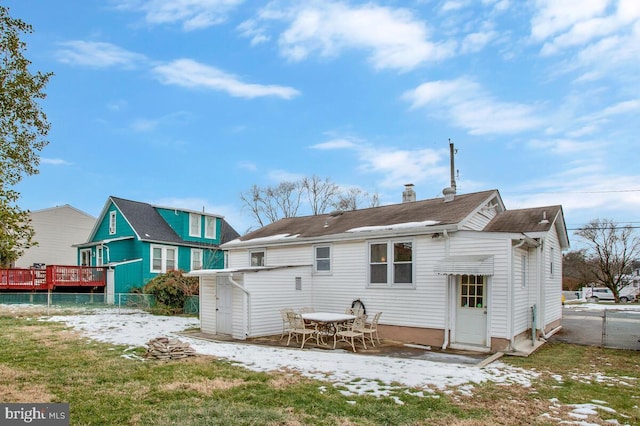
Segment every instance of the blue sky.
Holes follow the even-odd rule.
[[[598,217],[640,225],[640,176],[637,159],[640,124],[640,2],[636,0],[547,0],[285,1],[261,2],[234,0],[5,0],[11,15],[33,25],[34,33],[25,38],[33,70],[55,72],[42,105],[51,123],[50,143],[41,154],[40,175],[25,178],[19,185],[21,207],[35,211],[66,203],[97,217],[110,195],[162,205],[221,213],[241,234],[254,224],[238,197],[254,185],[264,186],[315,175],[380,196],[381,204],[398,203],[405,183],[414,183],[418,199],[439,197],[449,184],[449,138],[455,143],[459,194],[498,188],[508,209],[562,204],[570,230]]]

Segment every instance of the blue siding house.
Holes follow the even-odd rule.
[[[219,246],[240,236],[220,215],[177,208],[161,207],[111,196],[107,201],[86,243],[76,245],[78,252],[78,264],[84,266],[108,266],[107,295],[130,292],[134,288],[141,287],[157,275],[172,270],[181,270],[187,272],[200,269],[220,269],[225,267],[225,255]]]

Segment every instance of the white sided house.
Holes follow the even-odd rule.
[[[222,270],[202,270],[189,273],[200,277],[200,304],[201,330],[206,333],[227,335],[240,339],[278,334],[282,332],[281,308],[315,307],[316,311],[342,312],[356,300],[360,300],[369,314],[382,312],[379,325],[380,337],[408,343],[488,352],[515,351],[519,345],[532,346],[540,336],[547,336],[559,328],[561,316],[562,251],[568,249],[569,243],[561,205],[507,211],[497,190],[458,195],[446,189],[444,198],[416,201],[412,185],[407,185],[400,204],[311,216],[283,219],[222,245],[228,252],[228,266]]]
[[[15,267],[20,268],[28,268],[37,265],[77,265],[77,248],[73,245],[80,241],[85,241],[96,223],[96,218],[69,205],[64,205],[30,212],[31,225],[35,232],[34,240],[39,244],[26,250],[21,257],[16,260]]]

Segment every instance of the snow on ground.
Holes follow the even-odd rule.
[[[574,311],[580,311],[595,310],[600,311],[608,309],[615,310],[622,310],[636,312],[640,314],[640,303],[629,303],[625,304],[619,303],[619,304],[603,302],[599,303],[585,303],[578,300],[565,301],[564,309],[570,309]]]
[[[283,348],[234,342],[208,341],[177,334],[189,328],[200,328],[199,320],[195,318],[156,316],[140,311],[119,314],[110,309],[99,309],[89,314],[58,315],[42,318],[50,321],[63,322],[90,338],[100,341],[131,346],[143,346],[151,339],[162,336],[176,338],[188,343],[200,354],[224,358],[255,371],[294,370],[305,376],[332,382],[337,386],[344,386],[349,394],[389,395],[395,388],[391,383],[427,390],[435,388],[445,390],[449,387],[457,387],[459,392],[468,393],[474,384],[490,381],[509,384],[513,382],[527,387],[538,373],[508,366],[498,362],[483,368],[460,364],[435,362],[425,360],[365,355],[339,350]]]
[[[144,347],[149,340],[161,336],[177,338],[190,344],[199,354],[210,355],[229,360],[252,371],[296,371],[304,376],[331,382],[346,395],[363,394],[378,396],[390,396],[402,405],[402,400],[392,394],[400,387],[409,387],[418,389],[413,395],[432,397],[435,389],[469,395],[473,390],[474,384],[490,381],[507,385],[514,384],[528,386],[540,373],[512,367],[500,362],[494,362],[483,368],[453,363],[443,363],[425,360],[354,354],[343,350],[294,349],[256,345],[248,343],[213,342],[189,337],[179,333],[188,329],[199,328],[199,319],[195,318],[159,316],[136,310],[98,309],[50,309],[55,315],[40,316],[49,311],[46,307],[31,305],[0,305],[0,310],[22,315],[32,315],[43,321],[62,322],[84,335],[94,340],[133,347]],[[555,400],[550,400],[550,412],[540,416],[561,423],[592,425],[585,419],[589,415],[615,414],[603,401],[595,401],[591,404],[569,405],[573,421],[567,422],[556,413],[561,405]],[[601,310],[609,306],[601,304],[583,304],[579,305],[565,305],[565,309]],[[611,308],[640,311],[640,305],[611,305]],[[635,379],[632,383],[616,383],[620,385],[636,386]],[[555,378],[562,384],[563,378],[559,375]],[[614,419],[606,423],[618,424]],[[594,381],[593,376],[584,380]]]

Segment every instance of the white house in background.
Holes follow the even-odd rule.
[[[26,268],[31,267],[35,264],[58,265],[77,265],[77,248],[72,245],[82,241],[86,241],[95,224],[96,218],[69,205],[64,205],[30,212],[32,226],[35,231],[34,241],[38,241],[38,245],[30,248],[14,263],[16,268]]]
[[[517,351],[521,347],[532,348],[532,336],[548,336],[559,328],[561,316],[562,251],[570,247],[562,210],[560,205],[507,211],[497,190],[458,195],[453,188],[444,189],[445,198],[416,201],[412,185],[407,185],[400,204],[311,216],[283,219],[222,245],[228,252],[228,266],[222,270],[203,270],[190,273],[200,277],[201,329],[206,333],[230,335],[237,339],[279,334],[282,328],[280,308],[312,306],[318,311],[342,312],[359,298],[368,313],[382,312],[379,328],[381,338],[445,348],[491,351]]]

